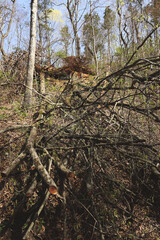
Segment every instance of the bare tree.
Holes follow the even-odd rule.
[[[16,0],[14,0],[10,1],[14,4],[12,4],[12,8],[11,10],[8,6],[4,6],[0,9],[3,10],[4,8],[5,13],[3,17],[1,15],[0,18],[0,23],[1,21],[0,30],[1,37],[0,46],[0,50],[2,54],[2,55],[4,58],[6,54],[4,48],[4,41],[5,39],[9,34],[11,27],[11,26],[13,19],[15,8],[15,4]],[[8,22],[8,26],[6,32],[4,32],[4,29],[3,31],[5,24],[6,26],[6,22]],[[9,20],[5,19],[8,17],[9,14],[10,16]],[[12,13],[8,13],[8,11],[10,12]],[[7,11],[7,12],[5,11],[6,9]]]
[[[75,43],[76,56],[80,56],[80,45],[78,33],[78,15],[80,0],[67,0],[67,8],[69,15],[70,20],[73,28]]]
[[[93,22],[92,11],[92,2],[93,1],[89,0],[90,10],[90,15],[91,23],[93,38],[93,47],[94,57],[96,68],[96,73],[98,76],[98,70],[99,66],[98,65],[98,61],[96,49],[96,39],[95,30]]]
[[[115,14],[113,10],[108,6],[105,8],[104,17],[103,15],[104,20],[103,27],[106,33],[105,35],[107,38],[107,46],[108,44],[107,48],[108,52],[107,56],[108,66],[109,69],[108,69],[110,72],[111,64],[111,41],[112,31],[113,33],[112,29],[114,25],[115,21]]]
[[[27,71],[26,84],[26,88],[25,92],[23,105],[24,107],[28,107],[31,106],[32,102],[32,98],[33,80],[33,76],[35,60],[36,41],[36,29],[37,11],[37,0],[31,0],[31,11],[30,28],[30,35],[29,52],[28,64]]]

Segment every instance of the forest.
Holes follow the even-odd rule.
[[[111,1],[93,0],[32,0],[28,1],[16,0],[0,0],[0,239],[5,240],[139,240],[160,240],[160,0],[115,0]]]

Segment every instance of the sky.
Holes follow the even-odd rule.
[[[27,9],[30,7],[30,0],[16,0],[16,3],[21,6]]]
[[[19,7],[28,12],[29,15],[30,12],[30,2],[32,1],[28,0],[16,0],[16,4],[20,6]],[[114,6],[116,2],[116,0],[112,1],[114,0],[103,0],[100,2],[103,2],[104,6],[108,6],[107,5],[114,7]],[[62,11],[62,15],[64,15],[64,7],[56,7],[55,5],[55,9],[57,9]],[[151,0],[144,0],[143,3],[144,5],[148,4]],[[99,9],[101,9],[99,12],[100,13],[104,12],[102,11],[101,6]],[[60,0],[58,2],[59,3],[62,1]],[[83,2],[83,0],[80,1]],[[56,2],[58,1],[54,1]]]
[[[18,15],[21,20],[22,18],[22,26],[23,38],[25,39],[29,39],[29,25],[28,26],[23,23],[27,23],[29,24],[30,20],[30,4],[31,0],[16,0],[16,4],[18,11]],[[71,22],[67,19],[66,9],[64,9],[64,6],[60,7],[55,6],[55,9],[57,9],[61,11],[62,13],[62,17],[64,21],[64,23],[62,24],[57,28],[55,29],[60,29],[63,24],[65,24],[67,20],[67,24]],[[114,8],[114,4],[116,3],[116,0],[100,0],[100,3],[104,2],[104,6],[109,5]],[[13,40],[13,37],[16,36],[17,32],[16,31],[16,21],[13,25],[12,23],[12,31],[9,38]],[[102,8],[102,4],[100,5],[99,3],[99,7],[97,10],[100,16],[103,16],[104,10],[104,8]],[[20,42],[20,47],[22,47],[22,48],[28,45],[28,41],[21,39]],[[146,4],[151,0],[144,0],[144,4]],[[63,2],[65,1],[63,0],[57,0],[58,3]],[[17,46],[17,41],[15,38],[15,46]],[[11,51],[12,47],[10,44],[10,49],[7,50],[10,51]],[[85,0],[81,0],[83,3],[87,1]],[[56,31],[56,34],[58,34],[58,31]],[[72,29],[71,27],[70,29]]]

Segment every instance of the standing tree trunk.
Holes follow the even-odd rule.
[[[27,70],[26,82],[26,86],[24,98],[23,106],[27,108],[31,106],[32,102],[32,97],[33,81],[33,77],[35,61],[36,42],[36,29],[37,11],[37,0],[31,0],[31,11],[30,28],[30,37],[29,50],[29,54]]]
[[[119,18],[118,21],[118,25],[119,35],[118,33],[119,39],[120,49],[122,50],[123,49],[122,42],[122,6],[120,6],[120,4],[119,0],[117,0],[117,13]],[[123,54],[120,54],[119,58],[120,64],[121,66],[123,58]]]
[[[92,4],[91,0],[89,1],[90,5],[90,13],[91,23],[93,38],[93,55],[96,67],[96,75],[98,75],[99,71],[98,61],[96,47],[96,38],[94,25],[93,21],[92,12]]]
[[[74,34],[75,48],[75,50],[76,56],[80,56],[80,43],[78,35],[78,28],[77,30],[78,26],[77,27],[78,23],[78,12],[80,0],[76,0],[72,1],[67,0],[67,7],[66,5],[69,15],[69,16],[72,26]]]
[[[41,94],[45,94],[45,74],[42,70],[42,72],[40,72],[40,92]]]
[[[108,72],[110,72],[111,66],[111,59],[110,46],[111,45],[110,42],[110,32],[108,29],[108,51],[107,56],[108,68]]]
[[[11,27],[11,25],[12,23],[15,10],[15,4],[16,0],[12,0],[13,4],[12,7],[11,14],[9,22],[6,33],[3,32],[3,25],[1,26],[0,27],[1,40],[0,43],[0,51],[2,54],[3,59],[5,56],[6,56],[4,48],[4,41],[6,37],[8,37]],[[0,23],[1,21],[1,15],[0,17]]]

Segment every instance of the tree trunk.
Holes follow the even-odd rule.
[[[76,40],[75,38],[76,44],[75,43],[76,46],[76,56],[80,56],[80,44],[78,35],[76,35]]]
[[[74,34],[75,48],[75,50],[76,56],[80,56],[80,43],[79,38],[77,32],[78,32],[77,28],[78,20],[78,13],[79,3],[80,1],[78,0],[74,1],[73,5],[72,6],[72,1],[67,0],[67,8],[69,15],[69,16],[72,26]]]
[[[45,73],[44,72],[40,72],[40,92],[41,94],[45,94]]]
[[[3,33],[3,27],[0,27],[1,38],[0,45],[0,50],[2,54],[2,57],[5,57],[6,55],[4,49],[4,39],[8,36],[10,31],[13,18],[13,17],[15,10],[15,4],[16,0],[11,1],[13,2],[12,10],[11,11],[11,15],[8,26],[6,33]]]
[[[35,60],[36,42],[36,29],[37,11],[37,0],[31,0],[31,11],[30,28],[30,35],[29,52],[28,65],[27,69],[26,86],[24,99],[23,106],[27,108],[31,106],[32,102],[32,96],[33,82],[33,78],[34,68]]]
[[[110,73],[111,63],[111,58],[110,54],[111,56],[110,51],[110,32],[108,29],[108,54],[107,58],[108,66],[108,70]]]
[[[96,75],[98,75],[99,71],[98,61],[96,49],[96,39],[94,26],[93,22],[92,13],[92,5],[91,0],[90,1],[90,11],[91,23],[93,38],[93,51],[94,57],[93,55],[96,67]]]

